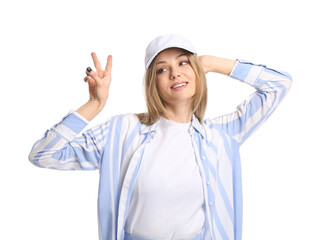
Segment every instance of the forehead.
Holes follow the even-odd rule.
[[[179,48],[170,48],[166,49],[161,52],[157,55],[157,61],[166,60],[164,59],[171,58],[175,58],[182,54],[186,54],[187,52],[186,50]]]

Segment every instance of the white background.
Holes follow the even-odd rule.
[[[196,47],[200,54],[207,54],[234,59],[238,58],[264,64],[275,69],[287,71],[294,77],[292,88],[275,113],[241,148],[244,207],[243,226],[243,240],[318,239],[318,207],[317,106],[317,26],[318,18],[314,1],[282,1],[276,0],[258,1],[254,0],[192,1],[179,0],[137,1],[57,0],[53,1],[35,0],[15,0],[1,3],[0,10],[1,38],[0,53],[1,85],[1,107],[0,224],[0,239],[47,239],[69,240],[74,239],[98,239],[97,218],[97,196],[99,171],[57,171],[37,168],[28,161],[28,155],[34,142],[40,138],[46,130],[59,121],[71,109],[75,110],[88,100],[87,84],[83,80],[87,66],[94,67],[90,54],[94,50],[104,66],[108,53],[113,55],[112,83],[108,102],[103,112],[92,121],[89,128],[116,114],[141,112],[145,110],[143,94],[144,54],[147,44],[156,36],[166,33],[179,33],[188,38]],[[208,73],[209,102],[206,116],[213,117],[233,111],[254,89],[247,85],[221,75]]]

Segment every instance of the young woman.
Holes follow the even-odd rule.
[[[96,70],[87,67],[85,80],[89,86],[90,100],[77,110],[66,115],[63,120],[47,131],[41,139],[35,143],[29,156],[30,160],[35,166],[63,170],[86,170],[99,169],[100,175],[98,202],[99,236],[104,240],[149,239],[240,240],[242,233],[242,197],[239,149],[242,143],[271,115],[288,91],[291,84],[291,76],[287,73],[271,69],[263,65],[256,65],[245,61],[225,59],[213,56],[197,56],[194,47],[190,42],[178,35],[164,35],[152,40],[146,51],[145,93],[148,112],[140,114],[128,114],[111,117],[105,122],[78,135],[85,127],[104,107],[108,97],[108,92],[111,79],[112,57],[108,56],[106,67],[103,71],[95,52],[92,56]],[[235,112],[213,119],[203,119],[207,101],[207,91],[205,73],[215,72],[227,75],[252,86],[256,89],[255,93],[237,107]]]

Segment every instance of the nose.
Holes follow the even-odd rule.
[[[170,78],[171,80],[175,80],[176,78],[180,77],[180,74],[176,68],[171,68],[170,74]]]

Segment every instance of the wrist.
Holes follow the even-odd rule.
[[[206,56],[201,56],[200,59],[204,69],[205,73],[210,72],[220,73],[222,74],[229,75],[231,72],[236,62],[236,60],[227,59],[214,56],[204,55]]]
[[[94,109],[99,112],[102,111],[103,107],[104,108],[106,102],[107,101],[103,102],[96,100],[90,100],[85,104],[88,106],[93,109]]]
[[[235,66],[236,60],[229,59],[217,57],[213,57],[212,63],[211,66],[213,72],[220,73],[225,75],[229,75],[231,72],[234,66]]]
[[[88,120],[90,121],[99,114],[102,110],[105,104],[106,103],[102,103],[95,100],[89,100],[88,102],[83,105],[77,110],[75,111],[78,113]]]

